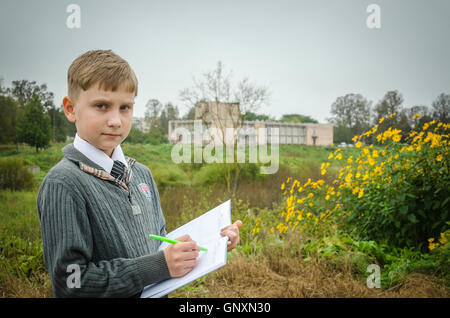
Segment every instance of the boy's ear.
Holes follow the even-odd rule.
[[[63,98],[63,100],[64,112],[66,117],[69,121],[70,122],[75,123],[76,116],[75,118],[74,104],[71,98],[67,96]]]

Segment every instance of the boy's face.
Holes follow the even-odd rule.
[[[118,145],[127,137],[131,129],[134,101],[135,95],[125,90],[123,86],[114,92],[99,89],[99,83],[95,83],[87,91],[81,90],[78,97],[75,101],[66,96],[63,100],[65,114],[69,121],[75,123],[79,137],[105,152],[111,158],[114,149]]]

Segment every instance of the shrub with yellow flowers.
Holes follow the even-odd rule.
[[[430,238],[441,237],[441,233],[447,233],[450,207],[449,146],[449,125],[434,120],[425,124],[420,131],[415,130],[407,134],[398,129],[390,127],[380,132],[378,124],[366,132],[353,138],[358,153],[346,157],[340,148],[330,153],[327,161],[321,164],[321,174],[326,175],[331,166],[339,162],[339,169],[336,177],[329,182],[308,179],[304,184],[290,177],[281,186],[285,200],[285,206],[278,224],[270,229],[271,232],[285,233],[307,231],[313,233],[332,231],[338,227],[352,234],[357,238],[381,241],[400,247],[417,247],[423,249],[429,248]],[[380,124],[384,121],[386,125],[396,114],[380,119]],[[377,144],[365,145],[369,139],[376,140]]]

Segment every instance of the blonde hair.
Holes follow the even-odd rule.
[[[87,90],[94,84],[99,83],[101,89],[109,91],[116,91],[123,83],[128,92],[133,93],[137,96],[138,86],[138,82],[135,74],[128,62],[110,50],[91,50],[81,55],[74,60],[68,70],[68,94],[70,98],[76,100],[81,90]]]

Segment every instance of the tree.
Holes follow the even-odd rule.
[[[351,142],[351,138],[356,135],[358,135],[370,128],[371,114],[371,103],[360,94],[352,94],[352,93],[337,98],[335,102],[332,104],[330,113],[334,116],[328,119],[328,121],[334,124],[335,132],[338,132],[338,138],[334,138],[336,142]]]
[[[449,123],[450,121],[450,94],[447,94],[441,93],[432,104],[432,113],[433,119],[437,120],[435,121],[440,121],[444,123]]]
[[[270,96],[268,88],[263,86],[259,86],[251,82],[248,77],[245,77],[234,85],[232,78],[233,76],[231,71],[226,72],[221,61],[218,61],[216,68],[210,71],[203,73],[200,79],[193,78],[194,85],[190,88],[187,88],[180,91],[180,99],[191,107],[198,107],[206,105],[213,105],[209,111],[200,116],[204,124],[209,128],[213,123],[220,130],[222,139],[214,142],[219,142],[223,145],[231,144],[233,147],[234,158],[233,163],[227,163],[222,165],[224,169],[223,171],[228,191],[235,193],[239,181],[240,169],[237,159],[237,143],[240,136],[244,121],[249,114],[255,112],[262,106],[268,104]],[[226,129],[232,128],[234,132],[232,140],[226,140]]]
[[[395,90],[393,91],[388,91],[375,107],[374,110],[375,111],[374,124],[378,124],[380,119],[383,117],[386,117],[394,113],[399,114],[402,109],[402,105],[404,101],[402,94]]]
[[[46,110],[54,106],[53,101],[54,94],[47,91],[47,85],[45,84],[40,85],[40,86],[36,84],[36,81],[20,80],[12,81],[12,87],[7,89],[7,92],[16,99],[19,104],[19,107],[23,107],[31,101],[35,95],[37,95],[42,104]]]
[[[128,135],[124,142],[129,143],[135,144],[137,143],[141,143],[143,144],[147,142],[146,134],[139,129],[133,126],[132,126]]]
[[[14,143],[16,138],[17,131],[16,127],[17,119],[17,111],[18,105],[16,101],[12,97],[0,95],[0,114],[2,114],[0,117],[0,144],[10,143]]]
[[[159,100],[155,99],[151,99],[146,103],[145,118],[146,122],[148,123],[150,128],[148,129],[151,131],[154,129],[159,129],[161,125],[160,126],[159,116],[160,118],[160,113],[163,107],[162,103]]]
[[[405,112],[408,122],[408,123],[411,128],[419,131],[425,122],[428,122],[432,120],[432,115],[429,108],[427,106],[423,105],[417,105],[407,108],[405,108]],[[416,114],[420,114],[420,117],[417,117]]]
[[[285,122],[304,123],[318,123],[318,121],[309,116],[305,115],[295,114],[285,114],[281,116],[280,122]]]
[[[194,120],[195,118],[195,107],[193,106],[191,107],[189,107],[189,109],[187,113],[181,118],[184,120]]]
[[[64,113],[64,109],[62,105],[58,108],[52,108],[48,109],[47,113],[50,119],[53,139],[53,141],[62,142],[66,141],[68,135],[72,136],[75,135],[76,129],[75,124],[68,121]]]
[[[403,138],[405,138],[406,134],[412,128],[408,125],[407,112],[404,111],[403,105],[404,99],[401,93],[396,90],[388,91],[384,96],[377,104],[374,108],[374,124],[378,126],[378,132],[381,133],[385,131],[390,127],[394,129],[399,129],[403,131]],[[379,122],[381,118],[387,118],[394,114],[397,116],[394,116],[388,120],[384,120],[381,124]],[[372,136],[372,141],[375,142],[374,136]]]
[[[27,143],[27,144],[36,148],[36,152],[39,152],[39,149],[47,147],[50,143],[51,135],[50,119],[39,99],[36,94],[29,103],[25,105],[24,113],[18,125],[18,141]]]
[[[6,89],[3,88],[3,84],[4,80],[1,76],[0,79],[0,95],[2,96],[7,93]]]
[[[245,120],[252,121],[275,121],[275,118],[272,117],[268,115],[262,114],[257,114],[250,111],[248,111],[246,116]]]
[[[168,124],[170,120],[175,120],[179,119],[179,112],[178,107],[177,107],[170,102],[165,105],[163,110],[161,112],[160,121],[161,131],[166,135],[168,135]]]

